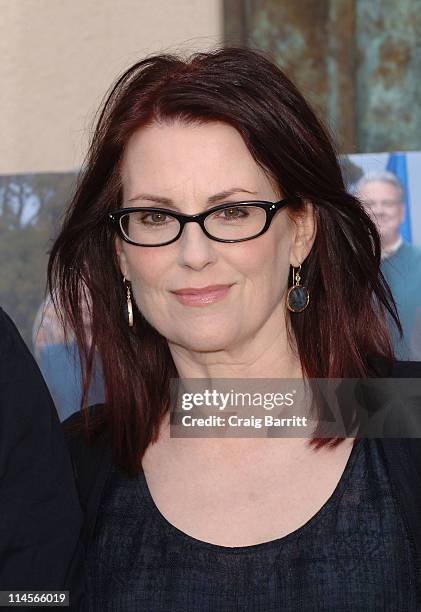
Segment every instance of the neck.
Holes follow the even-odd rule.
[[[400,235],[396,236],[395,236],[393,240],[389,241],[386,245],[382,243],[382,253],[381,255],[382,259],[389,257],[397,251],[401,245],[403,241],[402,237]]]

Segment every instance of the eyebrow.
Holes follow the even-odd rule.
[[[136,202],[140,200],[164,205],[171,209],[181,212],[179,208],[174,203],[170,198],[150,194],[142,193],[130,199],[126,202]],[[238,193],[247,193],[255,196],[258,193],[243,188],[238,187],[225,190],[211,196],[207,200],[207,204],[216,204],[221,201],[226,199],[231,196]]]

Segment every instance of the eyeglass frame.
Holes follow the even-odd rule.
[[[107,213],[108,222],[111,222],[119,235],[124,241],[135,246],[150,247],[156,247],[165,246],[178,240],[181,236],[185,225],[190,222],[195,222],[199,224],[204,234],[210,239],[218,242],[227,243],[234,243],[246,241],[254,239],[265,233],[269,228],[276,213],[283,208],[292,203],[297,203],[301,200],[295,196],[291,198],[285,198],[277,202],[273,202],[257,200],[236,202],[218,205],[200,213],[189,215],[158,207],[131,207],[123,208]],[[227,239],[217,238],[209,234],[204,224],[207,217],[217,211],[232,208],[253,205],[259,207],[265,210],[266,218],[263,228],[255,235],[248,238],[234,239]],[[176,218],[180,225],[180,229],[176,237],[164,243],[156,244],[141,244],[130,239],[124,232],[121,226],[120,219],[126,214],[132,212],[159,212]]]

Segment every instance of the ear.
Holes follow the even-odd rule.
[[[292,220],[294,224],[293,237],[292,237],[290,253],[290,263],[292,266],[297,267],[306,259],[314,243],[317,228],[313,204],[305,199],[303,208],[294,213]]]
[[[115,247],[120,269],[123,276],[129,281],[131,280],[129,272],[129,268],[126,254],[124,248],[123,241],[118,237],[116,237],[115,242]]]

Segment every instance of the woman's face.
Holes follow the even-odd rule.
[[[284,208],[276,213],[268,231],[260,237],[240,243],[222,243],[209,239],[197,223],[188,223],[177,241],[166,246],[154,247],[134,246],[117,239],[116,246],[122,273],[131,283],[137,306],[149,323],[171,343],[195,351],[213,351],[233,348],[249,341],[265,326],[285,324],[285,299],[290,264],[299,265],[299,254],[293,246],[295,226]],[[123,206],[156,206],[169,209],[173,208],[185,214],[199,213],[218,204],[252,200],[278,201],[282,198],[264,172],[253,159],[239,133],[232,127],[219,121],[200,125],[187,125],[179,121],[143,128],[133,135],[127,146],[122,166]],[[231,286],[222,299],[199,304],[182,303],[172,291],[187,288],[201,288],[216,284]]]

